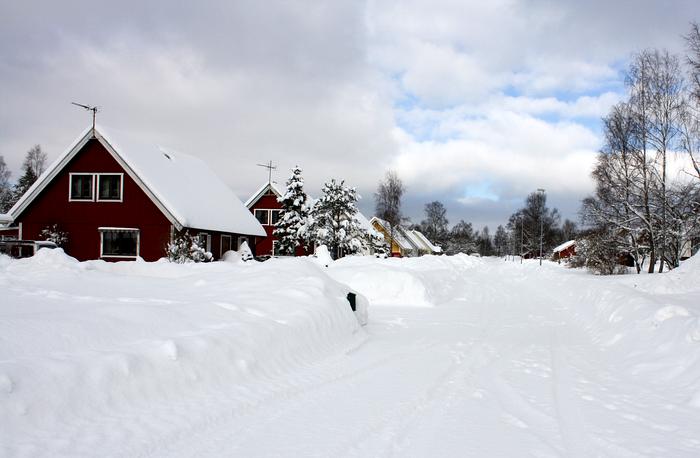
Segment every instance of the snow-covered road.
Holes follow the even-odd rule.
[[[597,277],[549,263],[521,263],[463,257],[398,260],[349,259],[330,266],[329,274],[374,298],[368,326],[361,330],[344,302],[344,290],[308,260],[272,261],[256,265],[81,264],[48,254],[42,260],[0,263],[0,282],[4,300],[0,307],[0,456],[97,456],[374,457],[525,456],[700,457],[700,265],[661,276]],[[269,278],[276,278],[277,288],[269,288]]]
[[[545,456],[589,457],[594,456],[700,456],[700,410],[683,404],[688,400],[671,385],[655,379],[658,373],[634,374],[616,352],[607,351],[570,309],[585,306],[585,290],[608,280],[563,271],[552,265],[540,271],[532,264],[526,266],[489,260],[461,281],[452,301],[434,308],[373,306],[367,340],[356,348],[287,374],[268,400],[242,412],[224,402],[218,407],[231,413],[213,420],[189,425],[179,438],[154,453],[158,456],[287,456],[350,457]],[[687,294],[684,301],[699,297]]]

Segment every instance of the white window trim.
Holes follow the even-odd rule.
[[[232,239],[231,235],[228,235],[222,234],[220,238],[220,257],[222,257],[224,253],[223,246],[223,242],[224,238],[228,238],[229,240],[229,250],[232,250],[233,248],[231,244],[232,240]]]
[[[137,259],[140,255],[140,230],[137,228],[111,227],[97,227],[100,234],[100,258],[130,259]],[[136,256],[128,255],[103,255],[103,248],[104,247],[103,240],[103,233],[110,231],[137,232]]]
[[[97,202],[116,202],[118,203],[123,202],[124,173],[120,172],[114,172],[112,173],[95,173],[95,178],[93,178],[94,187],[95,187],[94,197]],[[102,176],[120,176],[120,193],[119,191],[120,199],[99,199],[99,181]]]
[[[198,240],[202,235],[206,235],[206,244],[205,251],[207,252],[211,252],[211,236],[209,233],[203,232],[199,232],[198,235]]]
[[[94,173],[84,172],[69,172],[69,188],[68,192],[69,202],[95,202],[95,181],[96,181]],[[90,199],[72,199],[72,183],[74,175],[87,176],[92,176],[92,195]]]
[[[280,217],[281,215],[282,209],[260,208],[255,208],[254,211],[254,215],[255,217],[255,212],[259,211],[263,211],[267,212],[267,214],[266,223],[261,223],[262,225],[273,226],[275,225],[272,222],[272,212],[275,211],[280,212]]]
[[[258,208],[254,209],[254,216],[256,217],[256,221],[257,220],[257,216],[255,214],[256,212],[261,211],[259,212],[265,211],[267,215],[266,220],[266,222],[262,222],[259,224],[266,225],[270,225],[271,218],[271,214],[270,209]]]

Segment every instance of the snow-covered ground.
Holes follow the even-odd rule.
[[[0,456],[424,456],[700,456],[700,259],[693,259],[668,275],[599,277],[553,264],[517,263],[463,256],[404,259],[347,258],[325,267],[309,259],[272,260],[261,264],[219,263],[181,266],[162,263],[75,263],[53,251],[29,260],[0,259]],[[347,306],[344,283],[370,300],[369,323],[363,328]]]

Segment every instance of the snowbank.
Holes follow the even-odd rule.
[[[657,383],[667,383],[672,380],[679,390],[695,385],[700,375],[700,257],[695,256],[675,270],[661,274],[599,277],[595,288],[586,288],[578,282],[588,283],[586,276],[569,275],[565,277],[560,289],[562,297],[568,303],[575,316],[588,330],[593,337],[609,354],[614,355],[625,362],[618,367],[634,376],[651,378]]]
[[[356,256],[345,257],[330,264],[328,271],[329,275],[340,282],[348,285],[368,298],[371,304],[409,306],[434,306],[454,299],[455,288],[459,285],[463,277],[469,275],[469,270],[477,267],[484,262],[480,259],[463,255],[454,256],[425,256],[417,258],[380,258]]]
[[[194,264],[79,262],[58,250],[41,250],[35,257],[16,261],[0,256],[0,442],[0,456],[41,455],[47,450],[70,455],[93,455],[92,446],[129,456],[120,441],[131,427],[138,428],[140,415],[164,414],[176,404],[210,402],[233,385],[240,386],[239,398],[253,402],[265,391],[244,388],[324,356],[351,349],[363,342],[366,336],[346,300],[348,288],[330,279],[321,268],[308,259],[273,260],[268,262]],[[67,438],[94,417],[109,424],[91,430],[116,431],[109,435],[81,438],[86,450],[76,450]],[[366,299],[359,297],[360,317],[366,316]]]

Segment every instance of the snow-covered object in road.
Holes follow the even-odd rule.
[[[333,260],[326,245],[320,245],[316,247],[314,255],[312,257],[316,263],[324,267],[329,267],[330,264],[333,263]]]
[[[459,286],[460,278],[479,266],[483,261],[462,254],[454,256],[425,256],[418,258],[382,258],[350,256],[331,263],[328,274],[340,282],[347,284],[367,297],[371,304],[432,307],[453,298],[454,288]]]

